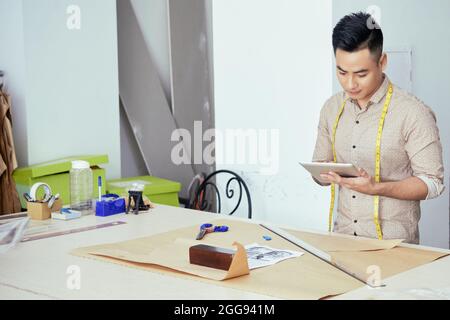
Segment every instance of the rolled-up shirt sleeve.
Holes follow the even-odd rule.
[[[416,176],[421,179],[427,186],[428,190],[427,196],[425,200],[433,199],[439,197],[437,196],[441,195],[445,188],[442,182],[437,179],[422,175]]]
[[[411,117],[407,122],[405,133],[406,142],[405,147],[411,162],[411,168],[414,176],[420,179],[427,185],[428,189],[427,199],[432,199],[437,197],[442,194],[445,188],[443,183],[444,175],[444,171],[442,155],[442,146],[439,135],[439,130],[436,123],[436,118],[432,110],[424,105],[420,105],[420,112]]]

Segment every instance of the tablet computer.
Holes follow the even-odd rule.
[[[356,177],[360,176],[358,169],[353,164],[343,163],[339,163],[317,162],[303,163],[299,162],[305,169],[311,173],[311,175],[317,179],[321,179],[319,174],[331,172],[330,171],[334,172],[342,177],[348,178],[352,177]]]

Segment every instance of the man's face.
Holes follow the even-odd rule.
[[[376,59],[370,52],[368,48],[353,52],[349,52],[339,49],[336,50],[336,55],[337,77],[343,89],[352,99],[361,100],[368,100],[375,92],[378,88],[381,82],[383,76],[383,72],[387,61],[386,56],[383,54],[380,59]]]

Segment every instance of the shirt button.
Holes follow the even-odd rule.
[[[352,146],[354,150],[356,147],[355,145]]]
[[[358,233],[354,232],[354,236],[357,236],[357,234]]]
[[[359,121],[357,119],[356,124],[359,124]]]
[[[354,199],[357,197],[354,195],[351,197]]]
[[[357,223],[357,220],[354,220],[354,223]]]

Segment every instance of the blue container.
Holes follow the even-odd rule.
[[[104,217],[116,214],[125,213],[126,210],[125,199],[120,197],[116,194],[106,194],[101,197],[103,201],[97,201],[96,204],[96,216],[100,216]]]

